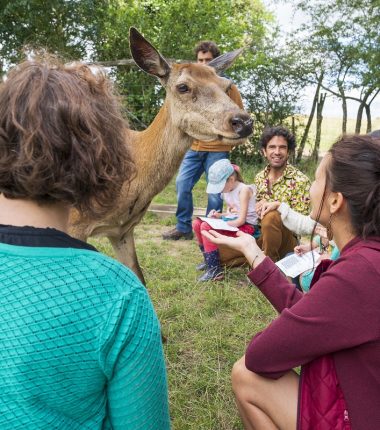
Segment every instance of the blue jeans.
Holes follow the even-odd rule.
[[[177,199],[178,203],[176,213],[177,222],[176,229],[181,232],[187,233],[192,231],[193,199],[192,192],[193,188],[203,174],[206,173],[206,181],[209,168],[212,164],[221,159],[229,158],[229,152],[210,152],[189,150],[186,154],[181,164],[178,175],[176,179],[176,185]],[[223,201],[220,194],[208,194],[208,202],[206,214],[213,209],[222,211]]]

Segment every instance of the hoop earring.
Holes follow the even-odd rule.
[[[326,226],[327,236],[327,237],[330,242],[333,238],[332,222],[333,214],[330,214],[330,216],[327,227]]]

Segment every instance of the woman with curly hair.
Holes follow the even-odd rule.
[[[99,253],[94,247],[71,237],[67,233],[70,209],[74,208],[93,217],[100,216],[108,210],[118,196],[122,186],[134,173],[134,164],[127,146],[128,134],[117,97],[113,93],[112,85],[101,70],[94,71],[81,64],[65,66],[48,59],[28,61],[14,68],[0,88],[0,285],[0,375],[1,387],[0,426],[5,429],[106,429],[169,429],[166,375],[159,324],[146,290],[131,271],[114,260]]]

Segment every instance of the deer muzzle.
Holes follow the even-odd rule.
[[[230,123],[231,127],[235,133],[239,135],[242,138],[247,137],[252,134],[253,130],[253,120],[250,115],[245,113],[240,113],[242,114],[236,114],[230,119]]]

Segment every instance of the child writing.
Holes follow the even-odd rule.
[[[209,169],[208,178],[207,193],[222,193],[222,197],[227,206],[227,213],[221,213],[212,210],[208,215],[209,217],[220,218],[224,219],[230,226],[236,227],[241,231],[250,234],[254,233],[258,218],[255,209],[255,199],[256,191],[254,185],[246,185],[240,173],[239,167],[230,163],[229,159],[223,159],[214,163]],[[197,266],[197,270],[207,270],[198,280],[202,282],[210,280],[221,280],[225,277],[221,265],[218,247],[202,235],[202,231],[213,229],[208,223],[196,218],[193,222],[193,228],[201,251],[204,257],[204,262]],[[224,235],[236,237],[236,232],[224,230],[218,231]]]

